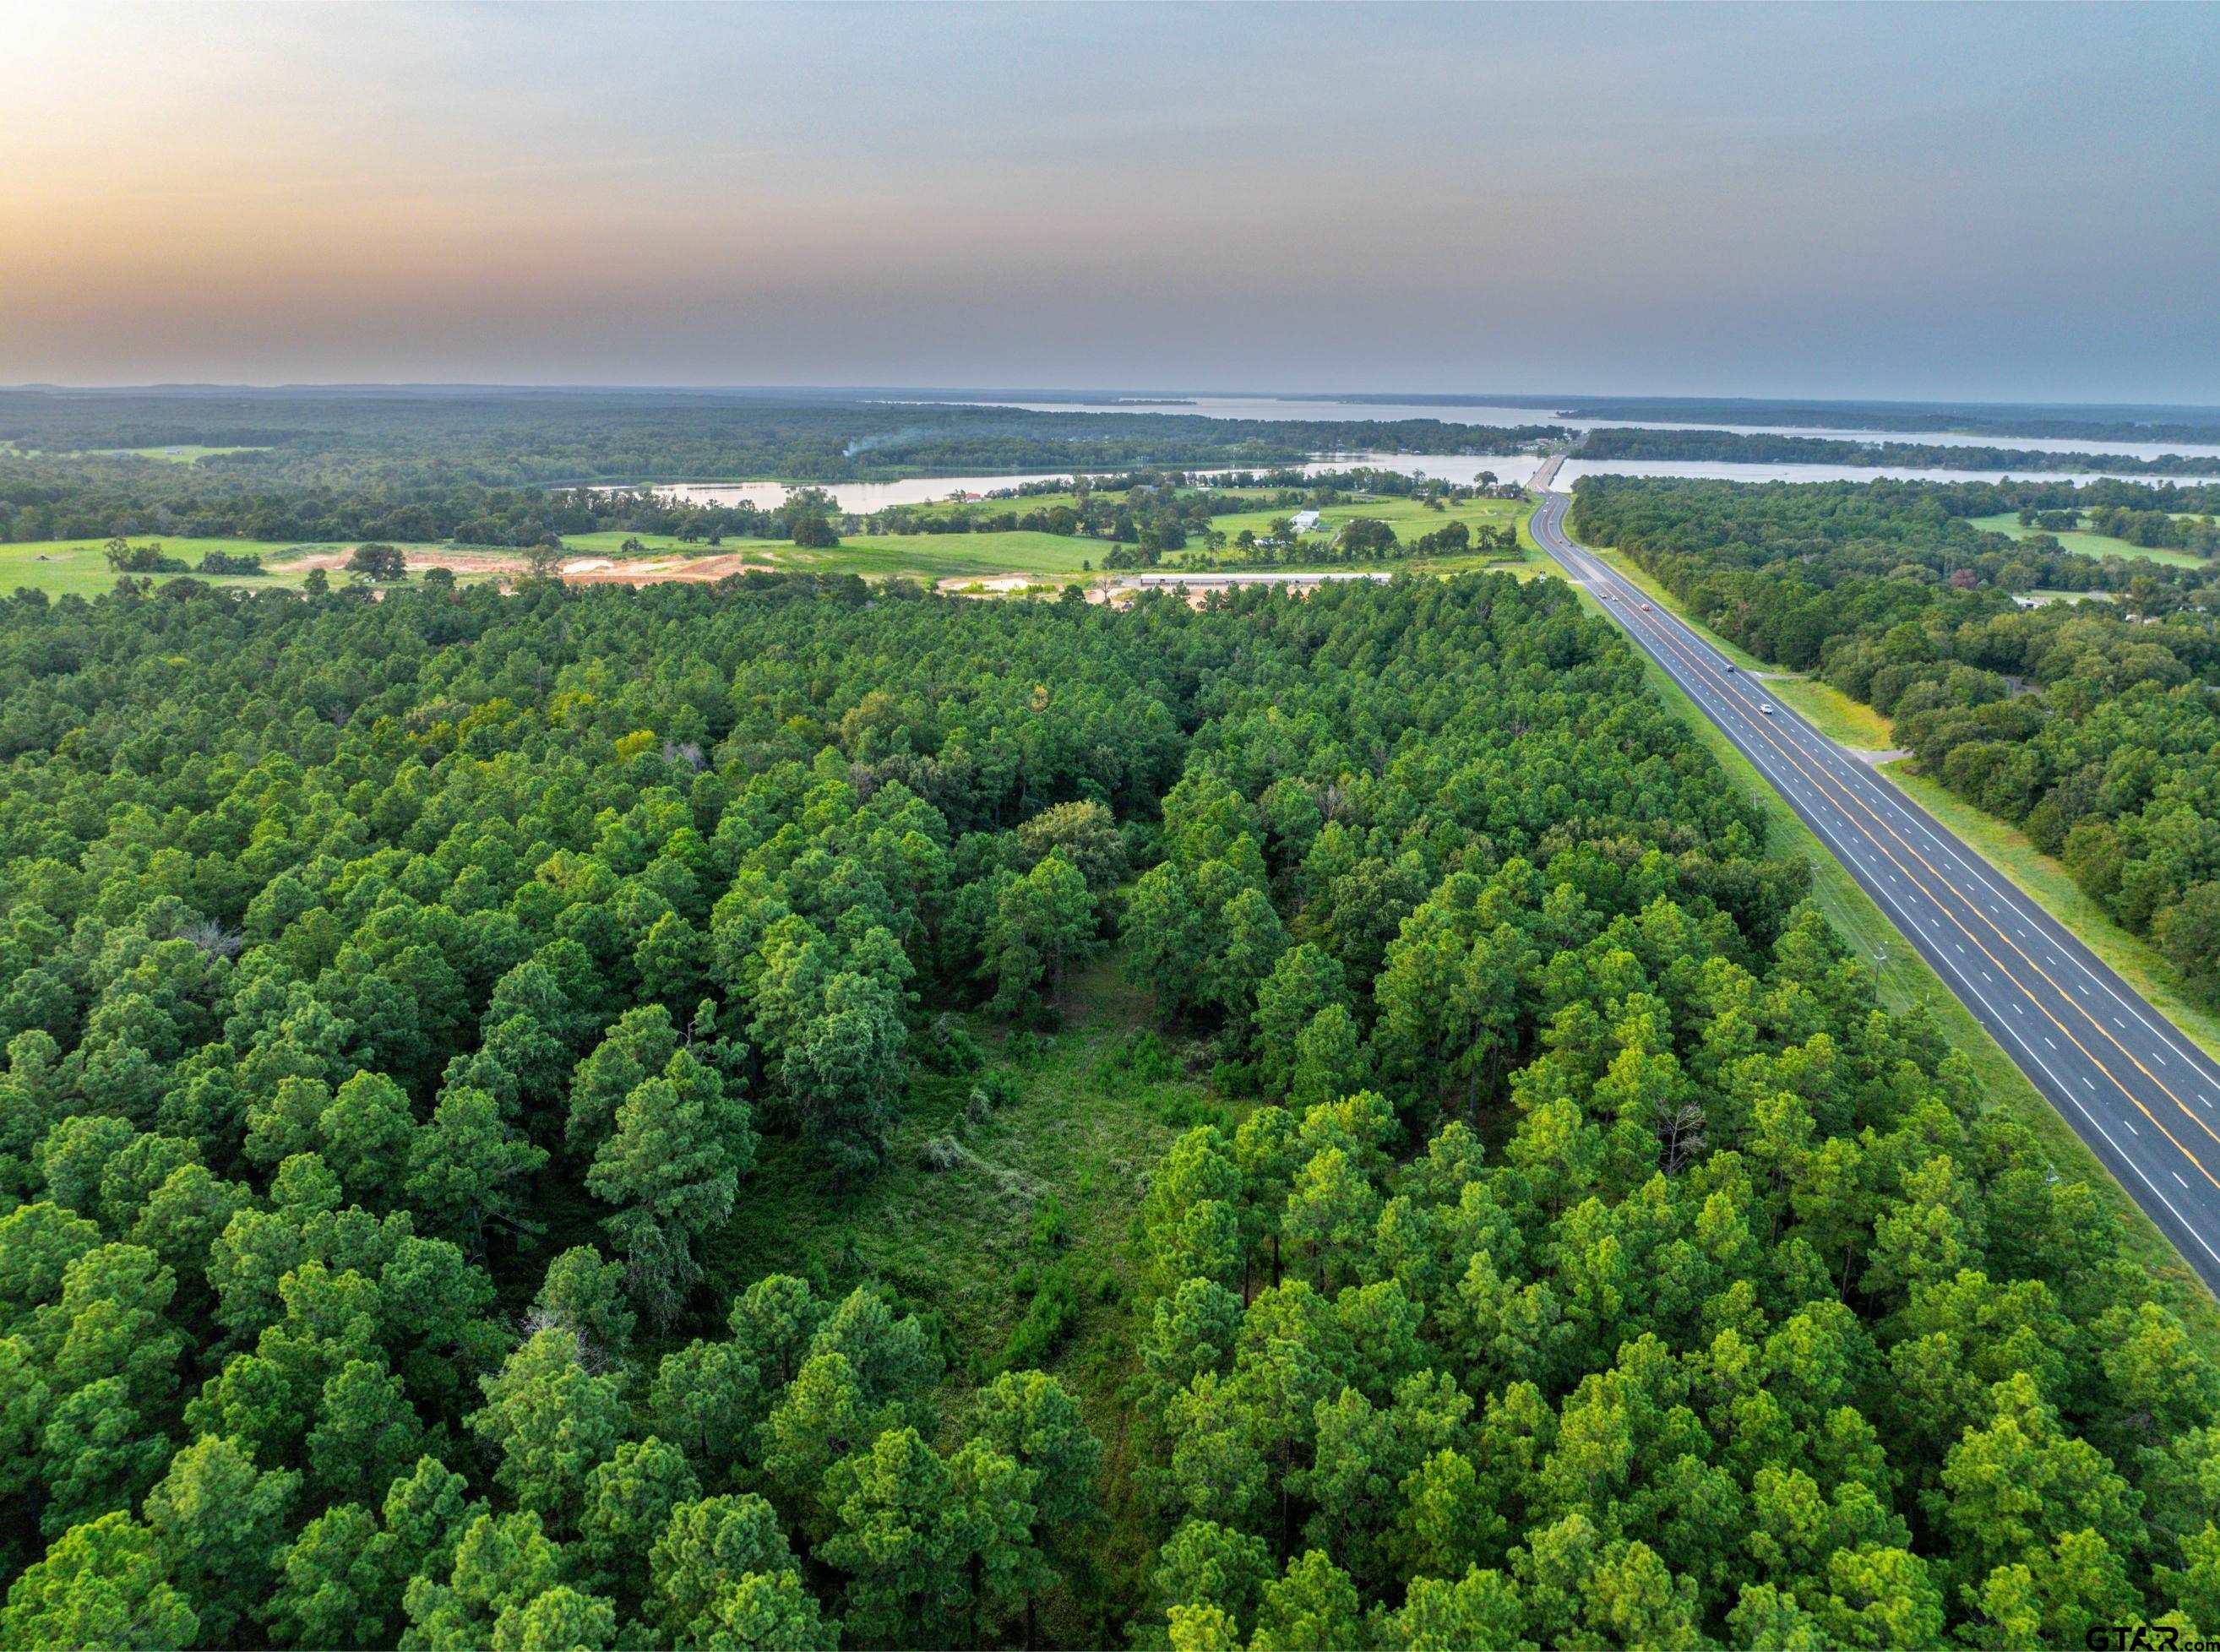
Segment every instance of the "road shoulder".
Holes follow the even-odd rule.
[[[1783,676],[1696,620],[1631,558],[1615,550],[1600,550],[1580,540],[1585,547],[1739,666],[1765,679],[1774,695],[1855,759],[1868,764],[1928,812],[1980,858],[2020,890],[2164,1015],[2206,1056],[2220,1064],[2220,1014],[2198,1006],[2180,975],[2148,942],[2118,926],[2075,883],[2061,863],[2040,851],[2014,826],[1975,807],[1918,770],[1907,752],[1894,748],[1891,724],[1880,714],[1823,683],[1793,673]]]
[[[1805,861],[1811,869],[1812,900],[1856,953],[1874,968],[1880,1000],[1893,1011],[1924,1006],[1951,1044],[1974,1065],[1985,1104],[2022,1123],[2037,1138],[2059,1174],[2087,1182],[2122,1225],[2125,1250],[2153,1278],[2155,1293],[2178,1315],[2202,1347],[2220,1357],[2220,1306],[2170,1242],[2067,1121],[1949,988],[1824,843],[1795,814],[1786,801],[1657,663],[1628,641],[1648,683],[1665,706],[1721,764],[1765,817],[1768,853]],[[1568,580],[1586,608],[1618,624],[1609,608],[1577,580]]]

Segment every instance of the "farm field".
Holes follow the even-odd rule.
[[[0,543],[0,595],[22,589],[38,589],[51,597],[71,595],[90,598],[113,591],[117,576],[107,563],[103,539]],[[208,552],[260,555],[268,571],[261,576],[189,576],[211,584],[261,589],[298,586],[313,567],[335,571],[354,548],[352,543],[276,544],[237,538],[150,537],[134,537],[134,546],[159,544],[165,553],[194,567]],[[507,570],[515,553],[494,551],[473,552],[442,545],[405,545],[401,547],[414,566],[452,565],[463,579],[494,577]]]
[[[2086,531],[2069,531],[2053,535],[2065,550],[2100,558],[2110,556],[2144,559],[2167,565],[2184,567],[2203,567],[2205,559],[2184,551],[2136,545],[2117,538]],[[2000,533],[2015,539],[2028,539],[2046,531],[2020,524],[2015,514],[2008,512],[1965,519],[1970,526],[1986,531]]]
[[[1322,524],[1335,525],[1362,518],[1382,521],[1394,529],[1399,539],[1408,541],[1459,521],[1471,527],[1513,526],[1520,533],[1522,545],[1530,545],[1524,525],[1531,508],[1525,502],[1511,500],[1481,500],[1453,504],[1437,511],[1412,498],[1364,499],[1327,507],[1321,511]],[[1275,508],[1215,517],[1212,524],[1232,539],[1245,529],[1263,535],[1273,522],[1292,513]]]
[[[660,564],[674,556],[694,559],[743,558],[751,564],[821,573],[851,573],[868,578],[908,577],[924,582],[1029,575],[1051,579],[1082,575],[1111,547],[1104,540],[1025,531],[971,534],[848,535],[836,546],[817,549],[795,546],[789,541],[732,538],[714,547],[664,534],[607,531],[564,536],[564,548],[575,557],[610,558],[613,566],[601,572],[605,578],[620,578],[628,565],[623,545],[636,540],[647,558]],[[644,582],[670,576],[660,569],[638,570]]]
[[[838,546],[807,550],[786,541],[733,539],[714,545],[668,534],[613,529],[565,535],[566,577],[601,583],[710,579],[751,566],[940,583],[1030,577],[1062,583],[1099,571],[1110,541],[1025,530],[963,534],[848,534]],[[1323,520],[1336,524],[1366,516],[1388,522],[1406,541],[1457,520],[1471,527],[1515,527],[1521,540],[1518,553],[1489,552],[1395,564],[1409,571],[1444,575],[1491,569],[1523,577],[1547,571],[1524,526],[1528,507],[1517,501],[1478,501],[1434,512],[1412,500],[1357,501],[1325,508]],[[56,595],[94,596],[112,590],[116,576],[105,562],[104,540],[82,539],[0,544],[0,593],[28,587]],[[134,537],[134,545],[160,543],[166,553],[193,565],[208,552],[261,555],[269,571],[262,577],[203,576],[213,583],[257,587],[296,586],[316,566],[340,577],[352,543],[276,544],[241,539]],[[408,543],[401,546],[414,570],[446,565],[465,581],[504,577],[522,570],[522,553],[511,548]],[[1286,512],[1262,509],[1216,519],[1230,537],[1245,527],[1262,532]],[[1332,564],[1322,560],[1284,564],[1288,571]],[[1164,566],[1175,571],[1183,564],[1176,553]],[[606,568],[578,565],[606,558]]]

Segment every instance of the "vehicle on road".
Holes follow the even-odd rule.
[[[1645,602],[1640,605],[1643,612],[1649,613],[1654,611],[1650,603]]]
[[[1771,702],[1761,702],[1760,709],[1762,714],[1769,716],[1774,714],[1774,709]]]
[[[1728,663],[1725,667],[1726,671],[1730,674],[1737,672],[1738,669],[1733,663]]]

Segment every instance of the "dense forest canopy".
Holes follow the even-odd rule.
[[[998,490],[978,503],[890,506],[872,513],[842,513],[823,489],[796,488],[777,506],[689,500],[655,488],[490,489],[470,483],[404,479],[367,488],[278,487],[246,489],[190,471],[133,461],[32,458],[12,466],[0,455],[0,543],[134,536],[239,537],[275,545],[354,540],[523,547],[558,544],[564,535],[606,531],[665,535],[712,548],[728,539],[791,539],[806,520],[834,522],[842,531],[907,536],[1027,531],[1099,538],[1157,553],[1182,549],[1190,533],[1208,534],[1212,517],[1272,507],[1288,509],[1341,502],[1354,491],[1381,498],[1472,499],[1478,490],[1369,468],[1306,476],[1295,467],[1204,474],[1175,469],[1132,471]]]
[[[1583,458],[1617,459],[1710,460],[1756,464],[1787,463],[1943,470],[2055,472],[2106,471],[2121,474],[2209,477],[2220,469],[2220,458],[2173,454],[2146,458],[2086,452],[2037,450],[1954,443],[1942,445],[1885,437],[1862,438],[1818,437],[1697,428],[1625,427],[1597,429],[1586,433],[1577,450]]]
[[[163,391],[0,390],[0,440],[28,452],[73,454],[187,446],[216,448],[193,468],[250,483],[360,486],[408,473],[491,486],[765,477],[826,481],[963,471],[1048,471],[1203,464],[1252,464],[1298,462],[1322,451],[1485,454],[1565,433],[1544,423],[1495,429],[1431,420],[1292,421],[1225,419],[1167,412],[1036,411],[1013,408],[702,391],[477,390],[427,389]]]
[[[0,390],[0,541],[29,543],[118,535],[246,539],[273,544],[354,540],[525,547],[599,530],[670,533],[701,541],[791,536],[796,507],[687,504],[627,483],[758,477],[818,482],[969,472],[1101,473],[1100,492],[1163,485],[1200,466],[1300,483],[1296,468],[1321,451],[1453,454],[1501,452],[1564,433],[1547,426],[1491,430],[1432,421],[1300,422],[846,401],[672,392],[427,391],[89,392]],[[1136,542],[1140,535],[1082,518],[1075,530]],[[1382,491],[1408,492],[1412,481],[1387,472],[1376,478]],[[920,519],[898,512],[882,532],[912,532]],[[1195,502],[1189,520],[1209,514],[1207,502]]]
[[[2220,1622],[2214,1368],[2133,1265],[2096,1195],[1980,1100],[1931,1025],[1886,1012],[1723,772],[1643,689],[1633,654],[1560,584],[1484,577],[1182,602],[970,604],[854,581],[752,576],[714,588],[178,594],[0,605],[0,1467],[8,1646],[817,1647],[1051,1643],[1185,1647],[2038,1643],[2137,1618]],[[733,1272],[720,1238],[775,1165],[816,1164],[826,1200],[892,1175],[891,1129],[922,1085],[971,1084],[982,1114],[1037,1107],[1011,1050],[1055,1029],[1073,972],[1109,948],[1151,997],[1157,1059],[1210,1074],[1200,1118],[1134,1190],[1129,1295],[1029,1282],[1044,1312],[1130,1315],[1123,1386],[1081,1398],[1058,1373],[1051,1328],[1000,1352],[951,1344],[932,1300],[844,1267]],[[926,1144],[933,1175],[984,1175],[960,1131]],[[1057,1218],[1043,1189],[1031,1225],[1052,1258]]]
[[[2220,999],[2220,570],[2075,557],[2047,535],[2017,540],[1974,529],[1959,514],[1986,514],[2010,494],[2037,511],[2048,504],[2037,490],[1884,485],[1768,486],[1593,477],[1576,489],[1574,525],[1592,543],[1623,548],[1709,625],[1761,657],[1809,670],[1894,718],[1897,737],[1930,772],[1971,801],[2017,824],[2129,929],[2150,935],[2201,994]],[[2105,592],[2111,602],[2023,608],[2014,595],[2036,587]],[[2159,489],[2164,505],[2185,508],[2173,489]]]

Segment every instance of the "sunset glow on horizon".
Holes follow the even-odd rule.
[[[2220,246],[2220,37],[2210,9],[1356,9],[22,6],[8,12],[0,88],[0,383],[394,380],[661,383],[1004,383],[1443,390],[1590,385],[1652,391],[2220,400],[2220,321],[2210,298]]]

